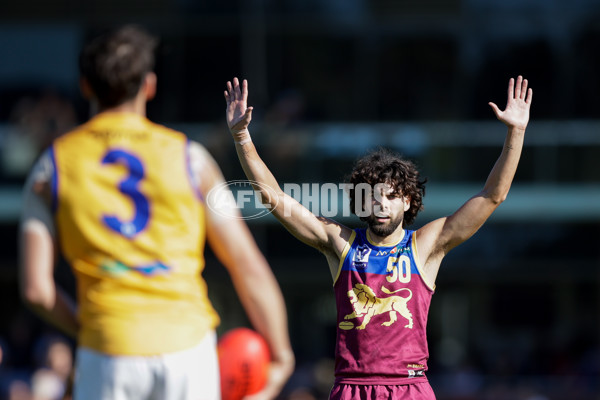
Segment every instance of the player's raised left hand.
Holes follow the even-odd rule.
[[[498,119],[509,127],[524,130],[528,124],[530,107],[532,99],[532,89],[528,87],[528,80],[519,75],[515,83],[514,78],[510,78],[508,88],[508,97],[506,107],[504,111],[501,111],[495,103],[491,102],[488,103],[492,108]]]

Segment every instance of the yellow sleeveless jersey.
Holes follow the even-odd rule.
[[[56,223],[61,250],[73,269],[77,282],[78,309],[81,326],[78,345],[112,355],[151,355],[182,350],[198,344],[206,332],[218,325],[218,317],[208,299],[206,285],[201,276],[204,265],[203,253],[205,240],[205,208],[192,184],[187,155],[187,138],[183,134],[153,123],[139,115],[127,113],[104,113],[54,141],[51,153],[55,167],[53,191]]]

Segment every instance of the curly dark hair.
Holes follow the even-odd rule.
[[[349,192],[351,210],[355,214],[356,195],[355,188],[358,184],[365,183],[373,187],[375,185],[379,183],[386,183],[390,185],[394,188],[394,194],[396,194],[410,197],[410,206],[409,210],[405,212],[404,217],[405,226],[411,225],[415,221],[417,214],[424,208],[422,203],[425,192],[425,184],[428,179],[421,179],[419,172],[413,162],[402,158],[402,156],[387,149],[379,148],[357,160],[351,173],[347,179],[351,185]]]
[[[134,98],[138,92],[146,75],[153,70],[155,62],[155,53],[158,43],[156,38],[140,27],[133,25],[127,25],[97,37],[85,45],[79,57],[79,67],[81,76],[87,80],[101,106],[106,107],[116,106]]]

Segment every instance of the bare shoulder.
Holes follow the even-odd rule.
[[[327,232],[327,235],[329,239],[329,249],[333,251],[338,257],[342,254],[346,245],[349,241],[352,235],[353,230],[338,222],[328,218],[324,217],[316,217],[324,226]]]
[[[218,184],[223,182],[224,178],[220,168],[216,161],[205,147],[199,143],[194,141],[189,141],[188,150],[189,167],[195,185],[205,196],[211,188]]]
[[[53,237],[56,233],[55,231],[53,215],[51,210],[53,206],[53,192],[52,188],[53,184],[54,168],[49,151],[45,151],[40,157],[33,167],[28,176],[24,187],[21,214],[21,227],[29,226],[32,221],[37,227],[40,222]]]
[[[188,153],[190,160],[192,164],[197,163],[201,164],[208,163],[213,163],[215,162],[213,158],[205,147],[201,144],[195,141],[189,140]]]
[[[49,207],[51,204],[51,197],[52,195],[51,190],[55,169],[49,150],[46,150],[38,159],[32,168],[26,180],[25,187],[25,193],[30,192],[41,197]]]
[[[331,275],[334,283],[338,274],[340,266],[351,240],[353,233],[352,229],[328,218],[322,217],[316,217],[324,226],[329,239],[327,244],[322,248],[319,249],[326,258]]]

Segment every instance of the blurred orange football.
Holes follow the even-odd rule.
[[[240,400],[245,396],[259,392],[264,386],[267,380],[270,358],[270,351],[264,338],[256,332],[248,328],[235,328],[225,333],[218,341],[218,353],[220,368],[221,390],[222,400]]]

